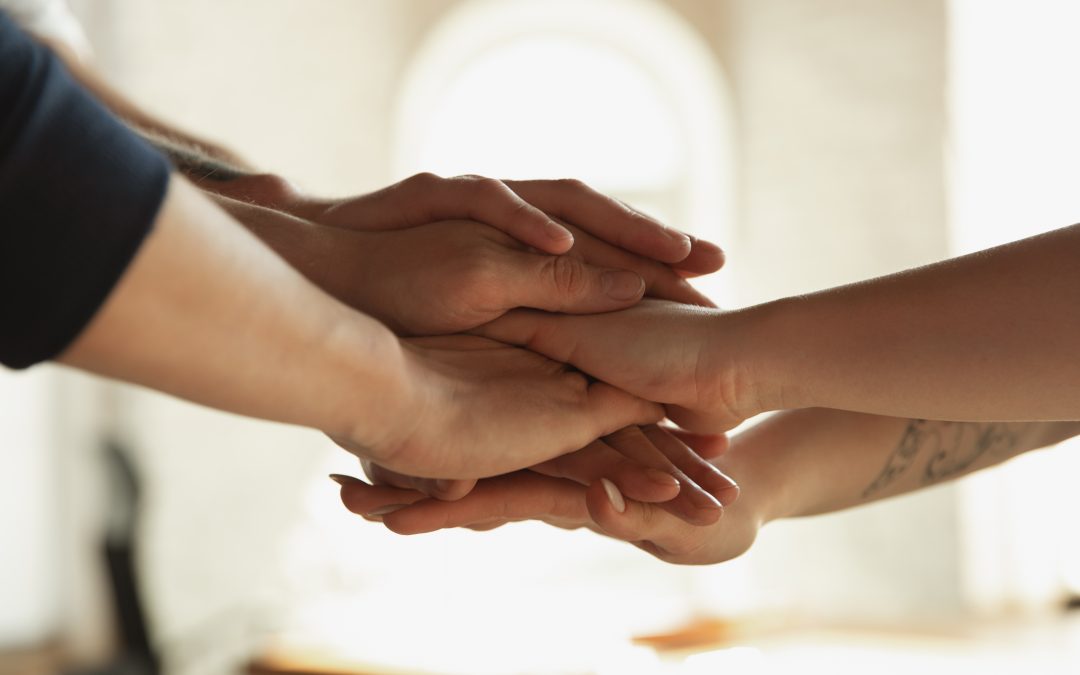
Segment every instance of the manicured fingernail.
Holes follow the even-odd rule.
[[[605,478],[601,478],[601,483],[605,491],[607,496],[613,507],[619,513],[624,513],[626,506],[624,498],[616,486],[609,480]]]
[[[603,292],[613,299],[622,301],[635,299],[643,294],[645,286],[644,279],[636,273],[622,270],[611,270],[603,273],[601,277],[601,284]]]
[[[407,505],[404,504],[392,504],[373,509],[366,514],[370,516],[382,516],[394,512],[403,508]]]
[[[342,486],[346,486],[360,481],[355,477],[347,475],[333,473],[335,474],[329,474],[330,479]]]
[[[675,476],[661,470],[653,468],[648,468],[644,473],[648,479],[656,484],[667,487],[681,485]]]

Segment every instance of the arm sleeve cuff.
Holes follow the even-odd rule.
[[[106,299],[149,232],[165,195],[170,170],[166,159],[147,145],[74,81],[50,51],[28,38],[0,11],[0,363],[13,368],[23,368],[57,356],[79,335]]]

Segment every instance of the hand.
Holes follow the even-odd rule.
[[[582,447],[627,425],[654,423],[664,415],[660,407],[629,395],[601,382],[590,383],[581,373],[569,372],[566,366],[528,351],[473,336],[450,336],[404,340],[403,382],[410,386],[410,394],[403,397],[403,404],[388,410],[381,434],[360,429],[346,437],[333,437],[346,449],[398,473],[430,478],[469,479],[501,474],[537,464]]]
[[[368,519],[383,522],[387,528],[402,534],[415,534],[453,527],[491,529],[513,521],[537,520],[568,529],[586,527],[604,535],[629,542],[665,561],[683,564],[716,563],[736,557],[749,549],[762,525],[773,517],[769,496],[773,490],[764,471],[769,465],[754,466],[754,451],[735,448],[713,462],[751,488],[725,508],[723,518],[706,527],[689,524],[659,504],[627,499],[618,487],[598,481],[587,487],[573,481],[524,471],[480,481],[472,492],[458,501],[448,502],[428,498],[420,492],[370,484],[340,476],[342,501],[349,510]]]
[[[557,361],[568,363],[591,375],[642,398],[666,404],[668,417],[683,428],[702,433],[724,432],[764,409],[760,380],[749,371],[752,362],[746,355],[750,351],[742,335],[743,314],[655,300],[646,300],[627,310],[600,315],[572,316],[525,310],[511,312],[475,332],[509,344],[524,346]]]
[[[597,239],[643,257],[671,265],[686,276],[711,273],[723,267],[724,253],[715,245],[671,229],[612,198],[602,195],[577,180],[504,181],[476,176],[444,178],[424,172],[370,194],[339,200],[316,200],[305,197],[283,178],[268,174],[248,176],[206,187],[220,194],[246,202],[283,210],[306,220],[328,226],[367,231],[406,229],[442,220],[469,219],[489,225],[542,252],[557,255],[568,251],[574,239],[569,229],[554,219],[560,219]]]
[[[471,221],[447,221],[401,230],[364,232],[316,225],[279,211],[219,197],[218,202],[318,286],[353,307],[373,316],[401,335],[425,335],[461,332],[495,319],[509,309],[524,306],[575,313],[612,311],[634,305],[644,294],[710,306],[711,302],[665,265],[631,254],[579,231],[570,253],[554,257],[531,252],[518,242],[491,227]]]
[[[711,524],[721,517],[723,506],[731,503],[738,497],[738,488],[734,482],[673,434],[654,426],[642,427],[633,426],[624,428],[579,450],[532,467],[532,471],[551,477],[571,480],[586,486],[602,479],[610,480],[626,497],[643,502],[658,503],[662,508],[687,522],[697,525]],[[374,484],[411,490],[444,500],[453,500],[463,498],[477,483],[473,480],[458,481],[417,478],[390,471],[372,462],[361,460],[364,471]],[[694,437],[694,442],[704,451],[717,455],[726,447],[726,436]]]
[[[643,293],[711,307],[710,301],[664,265],[622,251],[584,233],[576,237],[574,247],[567,255],[551,256],[531,252],[508,236],[486,225],[469,221],[446,221],[398,231],[360,232],[326,229],[320,234],[334,239],[311,273],[317,283],[355,307],[379,319],[400,334],[427,335],[460,332],[486,323],[519,306],[571,313],[600,313],[626,308],[641,300]]]

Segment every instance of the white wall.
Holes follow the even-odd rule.
[[[731,76],[737,107],[738,235],[728,242],[730,279],[743,303],[850,281],[938,258],[945,254],[945,198],[941,141],[944,128],[944,11],[940,2],[907,1],[682,0],[671,4],[700,29]],[[396,83],[415,43],[451,1],[334,0],[317,3],[269,0],[254,4],[240,0],[79,0],[105,72],[147,106],[230,145],[259,164],[295,178],[319,192],[340,193],[369,189],[390,182],[390,118]],[[320,517],[304,510],[310,493],[332,505],[334,489],[320,474],[326,465],[351,470],[352,462],[312,432],[247,421],[129,389],[122,396],[127,428],[152,486],[143,559],[155,629],[171,645],[200,646],[214,633],[244,637],[288,601],[289,559],[299,553],[289,536],[296,526]],[[954,499],[947,489],[854,513],[769,528],[751,559],[763,587],[810,611],[846,614],[879,611],[886,614],[954,611],[957,607]],[[325,541],[308,549],[341,557],[324,568],[340,572],[352,558],[338,550],[345,543]],[[376,568],[381,547],[420,547],[375,537],[363,553]],[[793,550],[804,564],[790,567]],[[334,577],[325,583],[359,583]]]
[[[53,380],[48,370],[18,373],[0,369],[0,647],[39,643],[53,637],[59,625],[60,594],[57,585],[60,542],[56,504],[57,475],[53,447],[49,433],[50,402]]]

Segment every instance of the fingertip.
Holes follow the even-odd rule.
[[[658,236],[656,240],[657,246],[644,254],[658,261],[671,265],[677,265],[689,257],[692,252],[692,242],[689,236],[677,230],[658,225]]]
[[[725,508],[736,502],[741,494],[741,489],[738,484],[732,483],[730,486],[720,490],[716,497]]]
[[[575,242],[573,233],[564,226],[544,215],[544,221],[541,227],[544,238],[544,242],[524,242],[536,246],[547,254],[558,255],[564,254],[571,250]]]
[[[721,269],[726,262],[726,254],[720,247],[711,242],[690,236],[691,249],[686,257],[672,265],[688,276],[698,276],[715,272]]]

